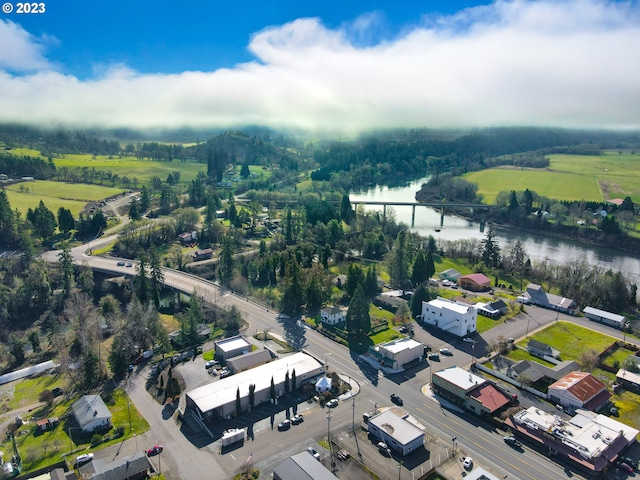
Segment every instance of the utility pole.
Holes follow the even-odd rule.
[[[336,473],[335,472],[335,466],[336,468],[335,460],[333,454],[333,449],[331,440],[330,425],[332,416],[330,411],[329,409],[327,414],[328,426],[328,435],[327,435],[329,447],[332,472]]]
[[[355,437],[355,397],[352,393],[351,397],[352,399],[352,430]],[[349,380],[351,380],[350,378],[349,376]]]

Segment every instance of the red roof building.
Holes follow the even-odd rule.
[[[548,391],[549,399],[553,402],[572,409],[579,408],[585,408],[589,410],[596,411],[608,402],[611,395],[606,386],[603,382],[591,374],[586,372],[571,372],[549,386]]]
[[[489,289],[491,286],[491,279],[485,275],[481,273],[476,273],[467,275],[458,278],[458,285],[462,288],[473,291],[481,291]]]

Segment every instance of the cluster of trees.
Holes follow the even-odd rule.
[[[6,174],[9,178],[18,179],[24,176],[31,176],[39,180],[45,180],[53,178],[56,173],[56,167],[52,160],[46,161],[40,158],[23,155],[15,155],[5,152],[0,155],[0,173]]]

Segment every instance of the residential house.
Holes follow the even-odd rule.
[[[504,301],[500,299],[492,302],[479,302],[473,305],[477,310],[480,315],[494,319],[498,318],[504,314],[508,311],[508,307]]]
[[[612,395],[607,389],[607,386],[600,380],[590,373],[584,372],[571,372],[549,386],[548,391],[548,396],[550,401],[570,409],[583,408],[594,411],[597,411],[607,403]]]
[[[72,412],[79,426],[83,432],[91,433],[101,429],[110,428],[112,415],[111,413],[99,395],[85,395],[72,404]]]
[[[49,418],[44,418],[37,421],[37,426],[38,430],[42,431],[46,431],[55,428],[59,423],[59,418],[57,417],[51,417]]]
[[[491,289],[491,279],[485,275],[481,273],[475,273],[473,274],[466,275],[458,277],[458,285],[462,288],[473,291],[485,291]]]
[[[536,356],[541,358],[548,357],[559,359],[560,355],[559,351],[542,342],[532,339],[530,339],[527,345],[526,349],[531,355]]]
[[[640,393],[640,373],[633,372],[623,369],[619,369],[616,375],[616,381],[621,384],[624,389]]]
[[[529,284],[526,290],[519,299],[522,303],[530,303],[540,307],[559,311],[573,315],[577,306],[574,300],[563,297],[558,295],[547,293],[541,285],[533,284]]]
[[[346,317],[347,309],[343,307],[333,306],[329,307],[323,307],[320,312],[322,322],[331,325],[335,325],[346,321]]]
[[[137,452],[133,454],[123,457],[111,462],[101,459],[97,459],[80,468],[80,472],[83,478],[87,478],[91,480],[140,480],[148,478],[149,470],[151,470],[151,466],[149,461],[145,454],[141,452]]]
[[[422,302],[422,311],[421,316],[422,322],[457,336],[462,337],[467,335],[476,331],[477,314],[477,310],[470,305],[460,302],[451,301],[441,297],[437,297],[436,299],[428,302]]]

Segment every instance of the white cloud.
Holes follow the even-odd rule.
[[[44,46],[49,43],[54,43],[55,39],[48,37],[36,38],[23,29],[20,25],[10,21],[0,20],[0,65],[0,69],[12,71],[29,71],[52,68],[50,64],[45,58],[43,54]]]
[[[379,14],[364,15],[349,25],[331,31],[317,19],[301,19],[255,33],[249,46],[257,61],[211,72],[185,72],[181,74],[141,75],[123,65],[108,70],[91,80],[83,80],[51,70],[42,56],[40,44],[15,24],[0,22],[0,44],[8,24],[16,41],[31,56],[12,67],[39,68],[37,73],[19,76],[0,71],[0,120],[79,125],[148,127],[265,125],[269,126],[358,130],[382,127],[464,127],[498,125],[546,125],[576,127],[640,128],[640,66],[634,49],[640,44],[640,12],[635,4],[601,0],[535,1],[517,0],[468,9],[450,17],[428,18],[396,38],[372,45],[366,28],[378,28]]]

